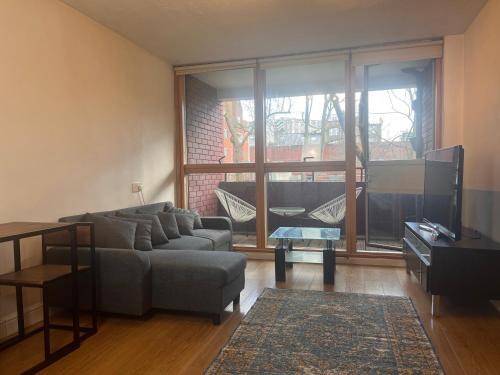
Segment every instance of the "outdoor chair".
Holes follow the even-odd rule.
[[[232,220],[237,223],[244,223],[250,221],[256,217],[256,208],[250,204],[238,197],[228,192],[218,188],[215,188],[214,192],[231,219]]]
[[[330,201],[329,201],[313,210],[308,215],[309,217],[323,222],[331,225],[335,225],[339,223],[344,219],[346,211],[346,196],[347,195],[343,194]],[[363,188],[359,186],[356,190],[356,200],[361,192]]]

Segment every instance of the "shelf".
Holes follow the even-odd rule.
[[[74,226],[74,223],[52,223],[30,222],[9,222],[11,223],[0,224],[0,242],[5,242],[15,240],[22,238],[35,236],[51,232],[67,230]]]
[[[46,284],[66,276],[71,275],[71,265],[57,265],[45,264],[23,269],[19,271],[0,275],[0,285],[34,287],[41,288]],[[89,269],[89,266],[78,266],[78,272],[84,271]]]

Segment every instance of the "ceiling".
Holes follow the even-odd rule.
[[[104,0],[61,0],[131,40],[174,65],[240,59],[334,49],[400,41],[421,39],[463,33],[487,0]]]

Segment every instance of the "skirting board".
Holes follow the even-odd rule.
[[[400,267],[405,267],[405,261],[402,259],[396,259],[374,258],[353,257],[349,258],[345,257],[336,257],[336,264],[365,265],[377,266]],[[274,253],[243,252],[247,257],[249,259],[274,261]]]
[[[39,303],[26,307],[24,310],[25,326],[28,327],[37,324],[43,320],[43,308],[41,303]],[[17,315],[15,312],[4,317],[0,321],[0,338],[4,338],[16,334],[18,329],[17,324]]]

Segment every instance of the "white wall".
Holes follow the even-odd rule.
[[[0,222],[26,220],[53,221],[66,215],[138,205],[138,197],[131,193],[131,183],[138,180],[144,183],[144,194],[148,203],[173,199],[175,179],[174,156],[173,72],[171,66],[103,26],[57,0],[1,0],[0,8]],[[11,317],[14,310],[13,288],[0,288],[0,318]],[[24,266],[41,262],[38,241],[26,242],[22,253]],[[13,263],[10,243],[0,246],[0,273],[13,270]],[[31,293],[26,298],[26,305],[31,305],[37,301],[38,293]]]
[[[462,143],[465,150],[464,203],[464,224],[479,230],[485,235],[500,242],[500,154],[499,149],[500,140],[500,0],[490,0],[462,36],[453,36],[445,38],[444,73],[444,120],[443,137],[445,146]]]

